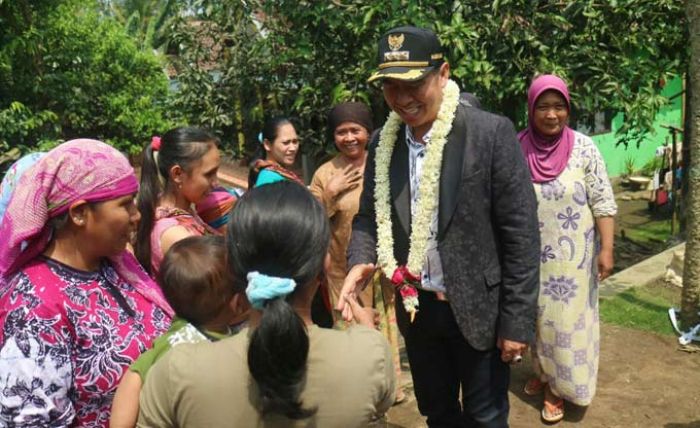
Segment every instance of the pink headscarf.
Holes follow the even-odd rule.
[[[49,152],[38,162],[23,174],[10,200],[0,227],[0,234],[3,238],[0,248],[0,276],[8,277],[44,251],[51,237],[51,229],[47,224],[49,220],[66,212],[75,201],[100,202],[135,193],[139,187],[133,169],[126,158],[117,150],[102,142],[88,139],[79,139],[64,143]],[[129,283],[172,315],[172,311],[160,292],[159,287],[151,280],[131,254],[125,251],[111,259],[115,270]],[[28,246],[22,251],[21,242],[26,242]]]
[[[566,166],[572,151],[575,137],[574,132],[567,124],[561,133],[553,138],[547,138],[539,134],[535,128],[533,119],[536,101],[546,90],[554,90],[560,93],[565,99],[570,113],[570,98],[567,86],[562,79],[554,75],[542,75],[533,80],[528,91],[528,127],[519,133],[518,137],[521,143],[521,148],[526,159],[530,171],[532,182],[539,183],[550,181],[559,176]]]

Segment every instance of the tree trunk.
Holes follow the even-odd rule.
[[[236,94],[234,103],[235,117],[235,128],[237,131],[237,146],[236,157],[241,158],[245,155],[245,135],[243,131],[244,127],[244,122],[240,92]]]
[[[700,95],[697,91],[700,87],[700,0],[687,0],[686,5],[690,51],[688,76],[691,102],[690,109],[687,113],[690,117],[688,130],[690,140],[691,162],[688,166],[688,185],[689,189],[687,211],[687,235],[681,308],[681,325],[687,330],[700,322],[698,312],[700,305],[700,101]]]
[[[690,106],[693,101],[691,95],[692,93],[689,76],[686,72],[683,76],[683,89],[684,93],[682,99],[682,126],[684,131],[682,135],[682,157],[683,163],[681,181],[681,193],[679,215],[680,224],[679,231],[679,236],[685,240],[687,236],[687,220],[686,216],[688,203],[687,196],[689,193],[689,170],[688,166],[691,165],[690,140],[690,130],[692,127],[692,122],[690,114]]]

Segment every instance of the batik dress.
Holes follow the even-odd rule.
[[[170,322],[170,309],[162,308],[149,290],[134,287],[118,275],[111,262],[105,261],[97,272],[80,271],[40,255],[6,282],[0,283],[0,426],[30,427],[51,426],[107,427],[113,395],[123,374],[139,355],[151,347],[153,340],[168,329]]]
[[[597,235],[594,218],[615,215],[617,209],[613,193],[602,158],[593,141],[585,135],[575,132],[575,142],[566,168],[556,179],[545,183],[534,183],[538,204],[538,212],[541,237],[541,264],[536,345],[533,349],[535,369],[542,381],[548,382],[555,393],[567,400],[579,405],[589,405],[595,393],[599,355],[599,330],[597,264]]]

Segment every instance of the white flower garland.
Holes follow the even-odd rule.
[[[438,206],[439,184],[444,146],[451,128],[459,101],[459,88],[454,81],[449,80],[443,90],[443,99],[436,119],[433,124],[431,138],[426,148],[427,153],[418,187],[419,193],[415,214],[412,218],[409,250],[407,264],[409,272],[419,277],[424,263],[432,220],[432,216]],[[397,263],[394,257],[394,243],[392,227],[390,194],[389,169],[398,132],[402,122],[399,115],[392,111],[389,115],[387,121],[382,129],[375,157],[375,208],[377,219],[377,253],[379,265],[389,279],[397,267]]]

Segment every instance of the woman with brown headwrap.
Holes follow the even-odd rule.
[[[359,208],[359,201],[362,190],[362,180],[367,157],[367,148],[373,128],[371,111],[364,104],[357,102],[345,102],[335,106],[328,115],[328,132],[339,152],[335,157],[321,166],[313,176],[309,189],[325,206],[331,224],[331,243],[329,252],[331,257],[331,266],[327,273],[328,289],[332,307],[336,306],[347,271],[346,252],[350,238],[353,219]],[[394,366],[400,376],[400,364],[398,350],[398,337],[394,306],[394,288],[388,283],[384,288],[378,279],[367,287],[359,297],[364,305],[374,307],[379,313],[381,329],[391,346],[394,354]],[[333,312],[335,328],[344,329],[346,325],[339,313]],[[403,392],[397,387],[397,403],[404,400]]]

